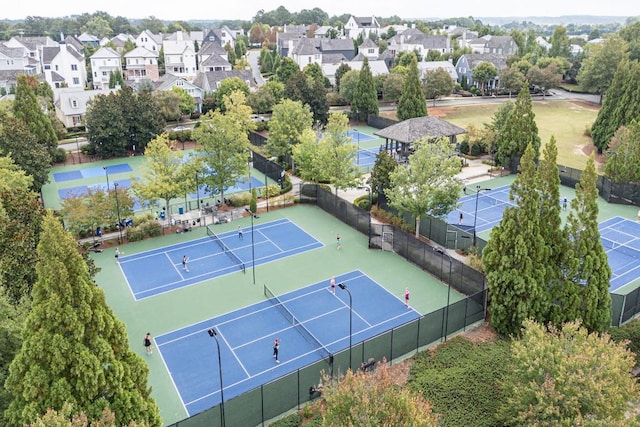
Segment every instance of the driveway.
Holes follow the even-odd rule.
[[[260,86],[264,85],[266,81],[265,81],[260,72],[260,68],[258,63],[260,55],[260,50],[249,50],[246,55],[248,61],[251,67],[253,76],[255,80],[257,85]]]

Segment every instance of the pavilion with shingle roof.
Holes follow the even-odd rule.
[[[442,119],[431,116],[425,116],[405,120],[374,132],[375,135],[385,139],[385,151],[392,150],[400,155],[400,159],[406,159],[410,155],[413,148],[413,142],[424,139],[435,139],[443,137],[448,137],[452,144],[457,144],[457,135],[468,133],[465,129],[457,126]]]

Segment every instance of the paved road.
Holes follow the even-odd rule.
[[[261,86],[266,83],[260,72],[260,68],[258,62],[260,55],[260,50],[251,50],[246,53],[247,58],[252,70],[253,76],[258,86]]]

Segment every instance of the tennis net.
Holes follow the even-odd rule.
[[[213,231],[209,226],[206,226],[207,233],[210,238],[216,242],[226,255],[230,257],[241,269],[243,273],[246,273],[245,265],[239,257],[228,247],[224,243]]]
[[[331,352],[309,331],[281,301],[265,284],[264,287],[264,294],[270,301],[293,326],[296,327],[303,337],[315,348],[326,358],[331,356]]]
[[[627,244],[612,240],[601,236],[601,240],[604,250],[613,250],[633,258],[640,259],[640,249],[627,245]]]

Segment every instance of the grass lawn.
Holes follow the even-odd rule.
[[[558,149],[558,163],[564,165],[579,169],[584,169],[590,152],[594,150],[591,138],[584,135],[586,129],[592,125],[598,115],[599,107],[588,103],[565,100],[557,101],[549,100],[545,101],[537,100],[532,104],[543,147],[548,142],[552,135],[556,138]],[[480,128],[491,121],[492,117],[498,108],[500,104],[487,103],[485,104],[437,107],[428,106],[429,115],[439,117],[464,128],[473,125]]]

